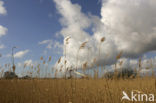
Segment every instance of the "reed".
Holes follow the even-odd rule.
[[[97,56],[90,62],[89,53],[90,49],[87,45],[88,41],[84,42],[80,45],[76,54],[76,62],[75,66],[68,67],[66,68],[67,63],[66,52],[67,52],[66,47],[69,42],[70,37],[65,40],[65,57],[64,62],[62,57],[59,58],[56,64],[56,68],[52,67],[49,67],[51,61],[53,60],[51,56],[47,59],[40,57],[40,63],[38,64],[29,65],[25,63],[23,66],[23,70],[32,78],[22,79],[23,78],[10,79],[0,78],[0,103],[121,103],[122,91],[126,91],[128,92],[135,89],[143,92],[156,94],[156,81],[154,71],[154,61],[147,61],[150,65],[145,68],[147,69],[151,69],[153,73],[151,76],[145,76],[143,77],[137,76],[133,78],[132,77],[126,78],[117,78],[117,67],[122,71],[122,66],[124,61],[120,60],[123,54],[123,51],[119,52],[116,57],[116,61],[119,61],[119,65],[115,64],[115,73],[113,74],[113,78],[109,77],[107,78],[99,76],[100,68],[100,64],[96,62],[101,59],[101,52],[102,44],[105,40],[105,36],[101,38],[98,50]],[[80,50],[84,49],[88,49],[87,60],[81,64],[84,75],[92,75],[94,78],[87,78],[77,77],[73,78],[73,73],[74,69],[77,73],[78,68],[79,54]],[[10,64],[6,64],[3,66],[0,65],[0,77],[3,77],[6,69],[12,69]],[[138,69],[134,67],[138,76],[143,67],[143,63],[140,57],[138,61]],[[68,71],[70,77],[69,79],[65,78],[58,78],[58,73],[63,72],[65,68],[65,76]],[[96,69],[91,69],[91,72],[86,73],[86,71],[89,67]],[[46,71],[51,68],[52,74]],[[123,101],[123,103],[131,103],[128,101]],[[45,72],[45,77],[40,76]],[[57,66],[60,65],[60,68]],[[102,65],[101,68],[102,70]]]

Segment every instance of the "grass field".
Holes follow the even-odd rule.
[[[57,65],[60,64],[63,65],[59,68],[54,68],[48,67],[51,60],[51,55],[46,61],[42,56],[40,59],[40,63],[35,65],[28,65],[27,63],[23,65],[23,69],[24,74],[27,74],[28,78],[26,79],[17,78],[11,79],[5,78],[5,73],[3,68],[1,68],[1,77],[4,77],[4,78],[0,79],[0,103],[133,103],[137,101],[137,103],[145,103],[152,102],[149,99],[149,94],[156,95],[156,83],[155,74],[152,61],[149,61],[150,65],[146,69],[152,71],[152,74],[142,74],[140,72],[143,68],[143,63],[141,59],[139,59],[137,65],[138,68],[122,68],[123,61],[120,61],[119,64],[114,64],[114,71],[105,74],[104,72],[105,68],[96,63],[96,57],[92,64],[90,67],[86,61],[82,66],[82,73],[77,72],[78,66],[78,54],[80,50],[84,48],[87,42],[84,42],[80,47],[77,54],[77,58],[75,68],[66,68],[66,60],[61,64],[61,58],[57,61]],[[16,67],[13,63],[13,67],[6,64],[4,68],[10,68],[9,71],[13,71],[14,74]],[[121,58],[122,52],[120,52],[116,57],[116,62]],[[124,93],[130,97],[130,100],[125,100],[127,99],[122,100],[122,97],[126,95]],[[132,97],[133,91],[136,96],[136,101],[133,101]],[[76,75],[71,75],[72,71],[80,75],[80,77]],[[105,38],[101,38],[101,43],[104,42]],[[90,72],[88,68],[95,68]],[[60,78],[58,74],[63,72]],[[99,48],[99,58],[100,56],[100,46]],[[154,95],[152,103],[155,101]],[[48,77],[50,79],[44,79]],[[65,71],[62,70],[65,69]]]
[[[75,76],[66,75],[59,78],[56,77],[58,77],[57,72],[61,72],[56,69],[54,73],[52,74],[47,74],[47,69],[45,65],[45,61],[41,56],[41,63],[43,64],[39,64],[35,66],[28,67],[24,66],[23,70],[28,68],[30,77],[26,79],[17,78],[15,79],[9,79],[1,78],[0,81],[0,103],[132,103],[136,102],[136,101],[126,100],[127,99],[121,100],[124,95],[123,91],[126,92],[129,97],[132,98],[131,94],[132,94],[133,91],[137,96],[136,97],[137,99],[137,103],[151,103],[151,101],[146,101],[146,95],[141,102],[138,98],[141,98],[142,93],[143,94],[147,94],[147,99],[149,98],[149,94],[151,94],[156,95],[156,81],[152,67],[153,66],[149,67],[152,71],[152,75],[148,75],[148,73],[141,76],[139,72],[142,68],[142,64],[140,59],[138,65],[139,69],[137,70],[131,71],[127,71],[127,69],[123,69],[120,67],[122,64],[118,67],[119,68],[118,70],[116,65],[114,69],[115,70],[113,74],[109,74],[101,75],[103,74],[102,70],[99,72],[98,66],[96,66],[97,70],[93,70],[93,75],[89,75],[90,71],[83,71],[84,73],[87,77],[82,78]],[[40,77],[40,74],[44,74],[45,72],[45,77],[43,78]],[[49,57],[48,62],[52,61],[51,60],[51,57]],[[44,71],[40,71],[41,66]],[[51,75],[55,76],[51,79],[50,77]],[[66,76],[70,76],[68,80]],[[4,75],[4,72],[0,73]],[[119,57],[120,59],[120,53],[119,55],[118,59]],[[60,60],[57,62],[60,63]],[[49,78],[50,79],[46,79],[44,78]],[[85,67],[84,70],[86,70]],[[155,102],[155,97],[154,100]]]
[[[122,103],[132,103],[126,100],[121,101],[122,95],[123,97],[122,91],[126,91],[128,95],[133,90],[137,90],[147,94],[150,93],[156,95],[156,85],[155,78],[151,77],[144,77],[142,78],[138,77],[134,79],[31,79],[27,80],[17,79],[9,80],[1,79],[0,82],[0,103]],[[140,103],[144,103],[142,102],[137,102]]]

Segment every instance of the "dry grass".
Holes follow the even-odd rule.
[[[133,90],[137,90],[142,91],[145,93],[152,93],[156,94],[155,85],[155,79],[151,77],[143,77],[145,78],[125,79],[114,79],[110,80],[102,79],[75,79],[73,82],[73,79],[40,79],[24,80],[20,79],[10,80],[0,80],[0,103],[121,103],[122,94],[122,90],[130,93]],[[129,103],[128,101],[124,101],[122,102]]]
[[[152,76],[148,77],[149,76],[140,77],[140,75],[138,75],[142,68],[142,63],[141,59],[139,59],[138,64],[139,70],[135,70],[137,74],[135,78],[131,77],[125,79],[124,77],[117,77],[119,73],[117,70],[117,68],[123,69],[122,68],[123,61],[119,61],[119,66],[118,68],[116,63],[114,68],[115,72],[112,78],[107,79],[99,76],[103,73],[101,68],[105,68],[99,65],[101,64],[97,64],[97,58],[100,59],[101,55],[100,56],[102,42],[103,43],[105,41],[105,37],[102,37],[100,41],[99,48],[99,52],[96,59],[95,57],[91,63],[91,67],[95,68],[93,74],[91,75],[88,73],[86,78],[81,79],[74,76],[75,78],[66,79],[67,74],[66,76],[67,71],[70,72],[71,73],[70,69],[74,69],[77,71],[78,68],[79,52],[81,49],[85,49],[87,47],[88,51],[88,58],[89,56],[89,46],[88,48],[87,46],[87,42],[83,42],[78,49],[76,57],[76,61],[75,68],[66,68],[66,51],[67,53],[66,47],[69,42],[70,37],[68,37],[65,41],[65,59],[64,63],[66,71],[65,76],[60,79],[41,79],[40,77],[46,78],[57,77],[59,72],[62,72],[63,64],[60,69],[61,70],[52,68],[49,72],[47,63],[48,65],[51,61],[52,59],[51,55],[46,61],[44,57],[40,57],[41,63],[40,63],[36,65],[32,65],[28,66],[28,64],[24,64],[23,70],[26,72],[25,69],[29,70],[27,74],[31,77],[33,78],[29,79],[0,79],[0,103],[122,103],[120,102],[127,103],[133,103],[125,100],[121,101],[122,95],[123,97],[122,91],[126,91],[129,95],[132,90],[140,91],[147,94],[150,93],[156,95],[156,80],[154,76],[154,72],[152,64],[152,60],[151,62],[151,66],[146,69],[152,69]],[[87,73],[85,72],[89,66],[88,63],[89,60],[82,64],[82,69],[84,73],[85,74]],[[12,68],[9,64],[4,67],[0,67],[0,76],[1,78],[4,74],[4,68]],[[116,60],[119,60],[122,56],[122,51],[116,56]],[[57,65],[62,63],[61,62],[62,58],[61,58],[57,61]],[[145,102],[140,102],[143,103],[147,103]]]

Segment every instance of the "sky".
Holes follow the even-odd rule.
[[[1,51],[4,56],[10,52],[11,52],[11,48],[14,46],[15,46],[19,47],[14,51],[16,52],[20,51],[29,50],[29,53],[27,53],[27,56],[23,58],[21,58],[21,60],[28,59],[37,59],[44,54],[43,53],[43,52],[45,48],[42,46],[38,45],[38,42],[49,38],[55,38],[55,33],[59,30],[60,26],[58,22],[56,10],[55,12],[55,6],[53,2],[49,0],[42,1],[42,2],[38,0],[22,0],[24,1],[18,0],[12,0],[10,1],[4,1],[4,7],[6,8],[7,12],[7,14],[3,16],[0,16],[0,21],[1,25],[2,25],[8,29],[8,30],[5,36],[1,39],[1,44],[2,42],[4,46],[5,44],[5,48],[2,50]],[[55,56],[55,58],[57,58],[55,53],[51,53],[49,54]],[[54,16],[48,16],[52,14]],[[62,41],[58,39],[60,42]]]
[[[156,47],[156,1],[154,0],[111,0],[46,0],[0,0],[0,53],[3,57],[0,57],[0,64],[3,65],[7,63],[11,63],[11,51],[12,47],[16,46],[17,47],[14,51],[15,57],[15,62],[18,67],[17,71],[20,72],[21,64],[27,62],[34,64],[35,62],[39,62],[41,55],[47,60],[50,55],[52,58],[51,66],[52,65],[56,66],[58,58],[62,57],[61,65],[57,65],[59,69],[62,64],[64,60],[67,60],[67,67],[76,66],[76,62],[79,69],[86,60],[90,66],[95,58],[97,63],[100,65],[112,65],[117,62],[116,57],[122,50],[123,54],[121,59],[125,60],[125,66],[134,65],[134,61],[141,57],[146,61],[147,60],[152,58],[156,62],[156,51],[155,53]],[[79,51],[79,48],[83,42],[87,42],[86,47]],[[100,40],[104,37],[105,41],[100,44]],[[67,46],[66,44],[66,38],[70,38]],[[100,58],[99,55],[99,44],[100,46]],[[66,58],[63,56],[66,52]],[[78,55],[78,62],[76,59]],[[64,48],[66,46],[66,51]]]
[[[12,47],[17,46],[17,49],[14,49],[14,53],[23,52],[21,53],[23,54],[20,53],[18,58],[15,57],[15,63],[18,64],[19,62],[23,62],[29,60],[37,61],[39,60],[41,56],[45,56],[47,58],[48,56],[52,56],[52,64],[54,64],[63,54],[62,48],[61,46],[63,43],[63,37],[59,35],[57,35],[58,33],[61,29],[62,28],[60,22],[59,24],[59,19],[61,16],[56,9],[56,6],[53,0],[0,0],[0,24],[0,28],[2,27],[6,29],[2,36],[0,34],[0,52],[2,56],[0,59],[1,66],[7,63],[11,63],[11,58],[10,56]],[[88,0],[74,0],[72,2],[74,3],[78,3],[83,6],[83,12],[88,13],[92,13],[98,15],[100,15],[100,6],[101,6],[100,2],[94,1],[90,2],[86,7],[87,1]],[[53,42],[52,47],[48,49],[45,45],[41,45],[38,43],[44,40],[49,40],[50,38]],[[96,9],[92,8],[94,5]],[[1,12],[2,9],[3,12]]]

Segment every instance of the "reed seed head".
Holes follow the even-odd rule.
[[[83,42],[80,47],[80,49],[83,49],[86,45],[88,42],[86,41],[87,42]]]
[[[58,61],[58,65],[61,61],[61,56]]]
[[[48,62],[52,61],[51,60],[51,56],[49,56],[49,58]]]
[[[40,60],[43,60],[43,56],[42,57],[41,55]]]
[[[105,41],[105,37],[102,37],[101,40],[101,42],[104,42]]]
[[[117,60],[120,59],[123,53],[122,50],[116,57]]]

